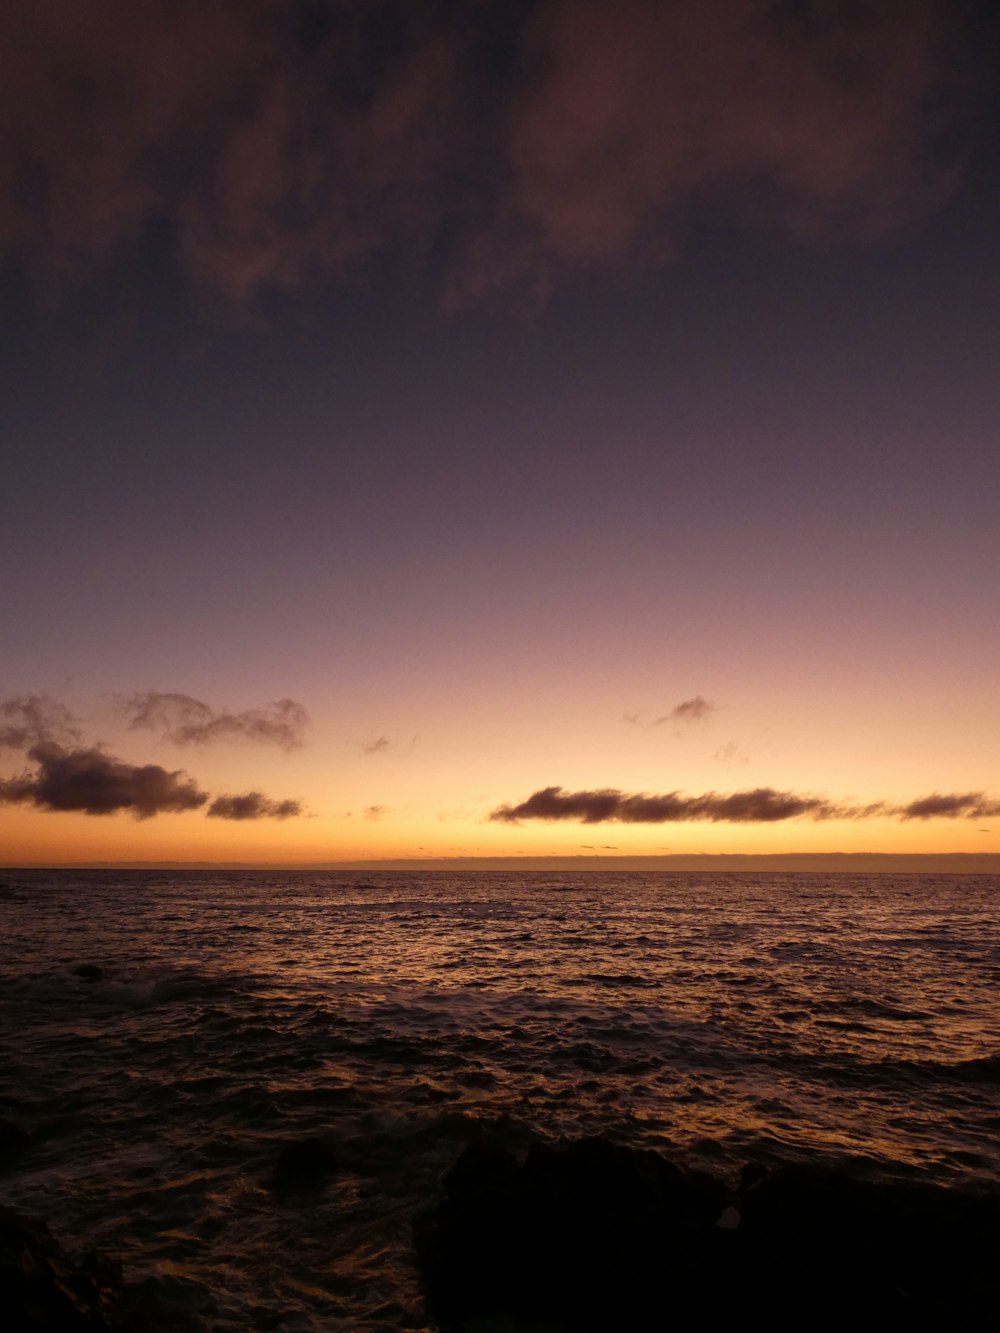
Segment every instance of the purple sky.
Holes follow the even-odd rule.
[[[225,794],[299,800],[314,817],[266,825],[283,857],[435,850],[521,851],[489,813],[547,788],[659,793],[779,789],[896,808],[935,792],[1000,792],[996,773],[1000,470],[997,436],[1000,175],[995,144],[997,25],[984,5],[676,3],[545,0],[485,8],[445,3],[94,3],[85,14],[68,0],[0,15],[0,284],[5,314],[0,699],[44,693],[86,717],[85,739],[132,763],[184,767]],[[295,755],[212,748],[199,766],[113,720],[112,698],[149,690],[180,692],[237,712],[277,699],[301,700],[315,726]],[[695,695],[718,701],[718,712],[679,738],[622,724],[624,713],[662,714]],[[67,814],[59,845],[136,849],[134,823]],[[34,857],[58,829],[54,814],[0,806],[0,837]],[[904,848],[891,827],[810,833],[809,848]],[[921,834],[921,850],[990,849],[974,823],[946,821]],[[206,846],[186,813],[139,854]],[[566,851],[566,828],[532,824],[530,851]],[[662,834],[647,829],[636,853],[658,850]],[[783,851],[773,840],[722,849]],[[15,753],[0,777],[25,770]]]

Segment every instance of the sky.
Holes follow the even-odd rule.
[[[52,0],[0,10],[0,456],[0,864],[186,860],[269,864],[434,858],[736,854],[1000,852],[1000,578],[998,22],[989,4],[771,0],[518,0],[492,5],[394,0]]]

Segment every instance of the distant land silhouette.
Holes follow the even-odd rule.
[[[861,853],[685,854],[650,856],[605,855],[411,858],[305,862],[289,861],[260,862],[216,861],[86,861],[15,863],[0,864],[0,869],[30,868],[35,869],[205,870],[400,871],[615,871],[789,873],[1000,874],[1000,853]]]

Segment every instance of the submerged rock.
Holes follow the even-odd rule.
[[[462,1333],[487,1315],[507,1314],[519,1320],[549,1320],[570,1331],[709,1326],[756,1316],[772,1327],[800,1326],[811,1319],[929,1319],[941,1328],[968,1327],[996,1313],[1000,1299],[1000,1195],[976,1196],[932,1187],[874,1184],[822,1167],[795,1166],[762,1175],[753,1172],[736,1196],[711,1176],[681,1169],[654,1151],[625,1148],[598,1138],[531,1148],[523,1162],[487,1140],[468,1147],[445,1178],[443,1199],[418,1223],[416,1238],[428,1307],[446,1333]]]
[[[280,1152],[269,1179],[269,1187],[277,1194],[308,1193],[322,1188],[337,1168],[337,1157],[332,1147],[318,1136],[287,1143]]]
[[[120,1265],[92,1250],[78,1266],[70,1259],[42,1221],[20,1215],[0,1206],[0,1306],[4,1328],[19,1333],[133,1333],[138,1328],[123,1308],[124,1285]]]
[[[29,1133],[13,1122],[4,1117],[0,1117],[0,1170],[5,1170],[17,1165],[27,1153],[33,1142],[32,1137]]]
[[[74,967],[73,972],[77,977],[89,982],[97,982],[103,980],[105,975],[104,970],[98,965],[89,963],[85,963]]]

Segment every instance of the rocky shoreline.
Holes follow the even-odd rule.
[[[413,1240],[429,1316],[442,1333],[557,1331],[567,1333],[661,1328],[680,1320],[692,1326],[757,1317],[773,1328],[811,1322],[878,1321],[887,1327],[979,1328],[996,1317],[1000,1304],[1000,1193],[978,1194],[934,1186],[867,1181],[827,1165],[790,1165],[769,1171],[749,1165],[735,1189],[707,1173],[680,1167],[659,1153],[594,1138],[533,1144],[519,1156],[487,1134],[464,1150],[443,1179],[440,1198],[416,1217]],[[43,1222],[0,1207],[0,1307],[10,1333],[147,1333],[157,1327],[156,1314],[125,1281],[119,1264],[94,1250],[75,1262]],[[270,1187],[283,1195],[302,1193],[302,1206],[337,1168],[335,1153],[321,1140],[287,1144],[276,1161]]]

